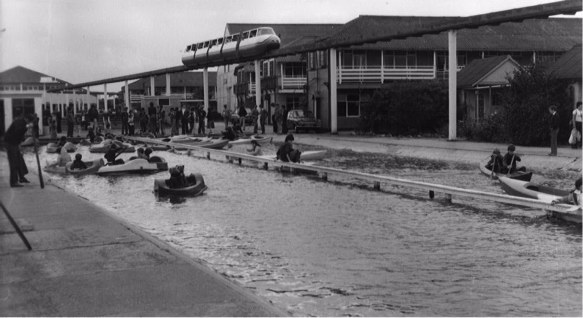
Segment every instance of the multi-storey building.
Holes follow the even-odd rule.
[[[0,134],[3,134],[15,118],[21,114],[29,114],[36,113],[39,118],[40,134],[46,133],[48,130],[42,127],[48,123],[46,117],[53,113],[57,113],[57,117],[63,117],[71,106],[75,113],[89,109],[90,105],[98,105],[98,98],[97,94],[81,89],[65,91],[58,93],[49,93],[48,90],[68,85],[69,83],[51,76],[31,70],[21,66],[17,66],[0,73]]]
[[[179,108],[182,106],[189,108],[194,106],[198,107],[204,104],[204,85],[203,72],[183,72],[170,74],[169,85],[165,76],[156,76],[154,80],[154,94],[152,94],[151,83],[151,78],[144,78],[129,84],[130,102],[132,108],[136,109],[147,108],[151,102],[156,106],[160,105],[166,108]],[[209,111],[217,111],[216,94],[216,87],[212,84],[217,83],[217,73],[214,71],[208,71],[209,93]],[[121,91],[122,96],[125,92],[125,85]]]
[[[368,100],[374,91],[391,82],[400,81],[448,80],[448,34],[442,33],[376,43],[312,52],[303,55],[278,58],[274,60],[262,60],[262,104],[277,102],[296,108],[304,108],[314,113],[322,122],[324,128],[331,129],[332,107],[337,115],[336,120],[337,129],[353,129],[358,127],[362,104]],[[568,50],[582,41],[581,18],[550,18],[523,21],[519,23],[505,23],[495,26],[484,26],[474,29],[457,30],[457,71],[461,70],[473,61],[498,56],[509,57],[519,65],[529,65],[535,63],[552,63]],[[373,34],[382,34],[384,30],[405,31],[423,25],[430,25],[448,22],[459,18],[453,17],[361,16],[343,26],[333,25],[323,37],[330,42],[367,37]],[[225,67],[224,71],[219,71],[217,87],[219,96],[231,96],[223,101],[219,99],[219,104],[226,104],[231,107],[245,98],[254,96],[254,78],[252,65],[241,65],[234,69]],[[485,99],[486,104],[458,103],[458,107],[471,107],[463,112],[471,116],[479,116],[490,111],[490,102],[496,98]],[[231,32],[236,32],[259,25],[229,25],[226,29],[232,28]],[[308,42],[318,40],[305,36],[296,40]],[[277,33],[286,25],[271,25]],[[336,91],[330,91],[330,81],[336,81]],[[286,37],[282,35],[282,47],[295,44],[284,41]],[[331,69],[335,70],[336,78],[330,78]],[[229,79],[223,78],[229,73],[234,75]],[[335,105],[331,105],[330,100],[336,100]],[[330,65],[330,60],[335,61],[335,65]],[[333,60],[329,52],[334,52]],[[497,64],[491,67],[501,67]]]
[[[306,88],[307,82],[306,55],[302,54],[288,56],[260,61],[261,83],[260,100],[271,115],[272,107],[266,107],[275,104],[286,105],[289,109],[301,107],[302,100],[306,100],[307,92]],[[235,110],[240,105],[251,107],[255,105],[256,88],[255,77],[255,66],[253,62],[236,65],[219,66],[217,76],[217,101],[219,105],[227,105],[228,109]],[[291,45],[295,45],[312,41],[341,27],[339,24],[269,24],[280,38],[281,42],[281,48]],[[228,35],[259,27],[262,24],[238,24],[228,23],[225,29],[225,34]]]

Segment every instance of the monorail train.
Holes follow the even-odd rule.
[[[271,27],[258,27],[260,28],[250,30],[216,39],[193,44],[187,46],[182,58],[183,64],[187,66],[195,66],[208,63],[219,62],[234,62],[241,58],[247,58],[261,55],[266,51],[279,48],[280,44],[280,39]]]

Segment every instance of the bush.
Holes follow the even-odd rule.
[[[415,135],[425,133],[437,133],[443,125],[447,125],[448,117],[448,93],[446,84],[436,81],[418,82],[408,81],[406,82],[393,82],[374,92],[369,102],[362,105],[361,112],[361,129],[366,132],[383,133],[389,133],[393,135]]]

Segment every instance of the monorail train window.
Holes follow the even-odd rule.
[[[216,40],[212,40],[211,45],[211,46],[215,46],[217,44],[217,40],[215,39]]]
[[[202,43],[198,43],[197,48],[198,49],[199,49],[203,48],[204,43],[200,42]]]
[[[207,42],[204,42],[204,46],[205,48],[209,46],[209,41],[205,41]]]
[[[236,34],[232,36],[232,41],[237,42],[239,39],[239,34]]]
[[[250,32],[250,36],[248,37],[252,38],[256,36],[257,34],[257,30],[253,30]]]
[[[247,31],[243,33],[242,36],[242,40],[244,40],[248,38],[249,36],[249,32]]]
[[[219,44],[219,45],[223,43],[223,38],[219,38],[218,40],[217,38],[217,44]]]
[[[186,52],[189,52],[191,49],[191,45],[189,45],[188,47],[187,45]]]
[[[271,28],[260,28],[259,31],[259,35],[262,35],[275,34],[274,30]]]
[[[229,43],[232,41],[232,37],[231,36],[227,36],[229,37],[226,37],[224,42],[226,43],[224,44]]]

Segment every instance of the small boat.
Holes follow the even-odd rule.
[[[190,137],[186,136],[189,138],[181,138],[175,139],[179,141],[169,140],[169,142],[177,145],[172,147],[178,150],[184,150],[188,148],[179,147],[181,145],[186,145],[212,149],[221,149],[225,147],[229,142],[228,140],[224,139],[216,139],[205,137]]]
[[[167,183],[167,179],[155,179],[154,186],[154,191],[161,195],[193,196],[197,196],[202,194],[207,188],[207,187],[201,174],[191,174],[186,177],[188,185],[182,188],[170,188]]]
[[[530,182],[501,176],[499,179],[503,190],[510,195],[529,198],[540,200],[547,203],[551,203],[552,201],[568,195],[569,191],[554,188],[547,186],[537,184]]]
[[[47,143],[47,148],[46,152],[49,153],[57,153],[60,148],[57,143],[49,143],[48,145]],[[66,142],[63,147],[65,148],[67,152],[71,153],[76,151],[77,150],[77,146],[74,144],[70,142]]]
[[[124,148],[125,148],[123,152],[134,152],[135,150],[134,146],[128,143],[123,143],[119,141],[115,140],[108,139],[98,144],[92,145],[91,144],[89,151],[92,153],[106,153],[110,148],[112,143],[114,143],[118,146]]]
[[[311,161],[320,160],[324,158],[326,154],[327,150],[317,150],[313,151],[309,151],[301,152],[300,159],[300,161]],[[264,155],[260,156],[256,156],[259,158],[272,160],[276,160],[276,155]]]
[[[487,161],[483,163],[481,163],[479,167],[481,172],[485,175],[489,177],[492,177],[492,179],[496,180],[500,177],[508,177],[512,179],[520,180],[525,181],[530,181],[532,177],[532,171],[526,172],[520,171],[516,171],[512,173],[509,175],[498,173],[492,173],[492,171],[491,170],[486,168]]]
[[[566,196],[571,192],[567,191],[520,180],[507,178],[508,177],[500,177],[499,180],[504,191],[511,195],[535,199],[548,203]],[[547,210],[547,217],[561,219],[566,221],[582,224],[582,211],[580,206],[572,206],[572,208],[561,212],[557,211]]]
[[[66,172],[69,174],[78,175],[95,174],[104,164],[104,160],[100,158],[101,159],[96,159],[92,161],[83,161],[87,167],[86,169],[70,169],[71,166],[73,162],[70,162],[66,164]]]
[[[50,173],[59,174],[65,174],[67,173],[66,166],[60,166],[56,164],[58,163],[50,163],[52,164],[47,164],[43,169],[43,171]]]
[[[145,159],[140,158],[129,161],[123,164],[115,165],[106,165],[101,167],[97,170],[97,174],[102,176],[109,175],[143,174],[151,174],[159,172],[168,170],[168,165],[166,161],[162,158],[158,157],[152,157],[149,161]]]
[[[261,145],[269,143],[273,142],[272,141],[272,137],[256,135],[253,135],[247,138],[244,137],[230,141],[229,140],[229,145],[240,145],[251,144],[252,141],[255,141]]]

